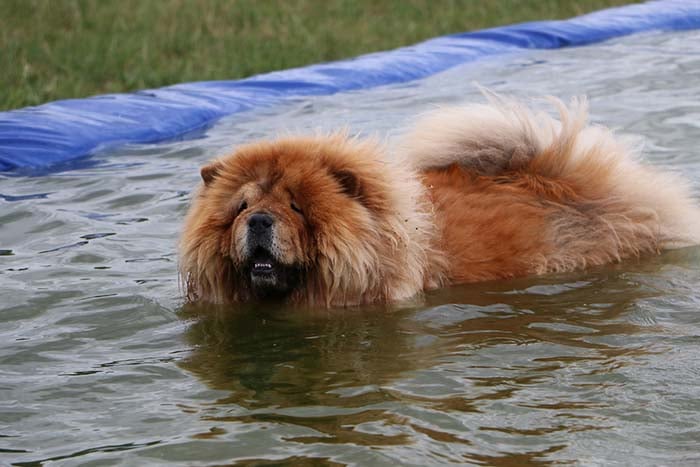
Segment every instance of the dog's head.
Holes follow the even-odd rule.
[[[326,304],[349,304],[380,300],[416,293],[423,285],[416,287],[416,273],[406,273],[406,267],[418,267],[405,263],[417,261],[413,236],[407,231],[423,232],[424,228],[415,212],[415,193],[401,193],[395,189],[391,171],[381,159],[377,145],[336,136],[313,138],[289,138],[243,146],[230,156],[219,159],[200,169],[203,183],[188,213],[181,242],[180,270],[190,299],[222,303],[275,299]],[[411,276],[411,286],[399,281],[399,277]]]

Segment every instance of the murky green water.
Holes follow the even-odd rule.
[[[523,54],[484,61],[416,83],[367,92],[304,100],[227,119],[197,140],[128,148],[99,157],[102,163],[92,168],[33,178],[0,177],[0,464],[29,465],[346,465],[440,465],[446,463],[520,465],[576,462],[605,465],[700,464],[700,248],[691,248],[640,261],[580,273],[448,289],[429,294],[422,302],[403,309],[289,310],[182,307],[176,277],[175,242],[191,188],[198,182],[198,165],[233,144],[287,130],[340,127],[392,137],[411,115],[438,103],[480,99],[472,81],[518,96],[589,94],[595,120],[645,137],[647,160],[682,171],[700,187],[700,32],[646,35],[584,48]]]

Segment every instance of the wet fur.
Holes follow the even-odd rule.
[[[254,298],[238,275],[241,250],[247,217],[252,212],[264,210],[275,215],[283,229],[278,233],[280,249],[279,256],[286,262],[300,264],[303,285],[288,297],[289,301],[331,305],[349,305],[381,301],[386,302],[409,298],[425,288],[437,286],[437,276],[428,275],[426,266],[440,263],[440,254],[433,250],[434,224],[419,181],[407,168],[391,164],[382,158],[383,151],[372,142],[351,139],[341,133],[333,136],[282,139],[243,146],[232,155],[214,163],[216,175],[200,189],[187,216],[181,244],[181,272],[189,300],[202,300],[219,303],[246,301]],[[249,198],[249,208],[239,215],[234,214],[243,194]],[[292,200],[300,206],[303,214],[296,213],[289,207]]]
[[[188,300],[227,303],[256,300],[240,275],[246,216],[262,208],[279,219],[276,255],[299,268],[300,284],[286,299],[290,302],[342,306],[407,299],[426,289],[447,285],[572,270],[700,243],[700,213],[681,178],[638,163],[633,151],[602,127],[588,126],[585,101],[573,101],[568,109],[558,100],[559,119],[532,112],[519,104],[493,95],[489,104],[439,109],[421,118],[389,157],[382,146],[340,134],[312,137],[291,137],[248,145],[202,169],[203,183],[187,216],[180,246],[180,269]],[[242,197],[253,200],[243,212],[236,214]],[[302,215],[289,208],[291,202],[301,205]]]

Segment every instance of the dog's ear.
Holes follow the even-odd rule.
[[[200,171],[201,178],[206,186],[209,186],[216,176],[218,175],[221,168],[221,164],[217,161],[216,161],[202,167]]]
[[[352,171],[345,169],[341,169],[332,171],[332,175],[340,185],[342,192],[352,198],[363,199],[363,191],[361,183],[359,179]]]

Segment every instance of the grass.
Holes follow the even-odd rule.
[[[414,43],[434,36],[530,20],[564,18],[606,7],[632,3],[628,0],[257,0],[0,0],[0,110],[38,104],[51,100],[155,87],[182,82],[202,80],[236,79],[268,71],[339,59]]]

